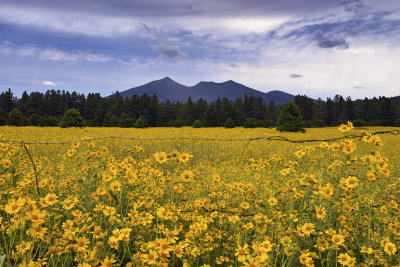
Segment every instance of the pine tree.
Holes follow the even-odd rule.
[[[3,109],[3,108],[0,107],[0,126],[6,125],[7,121],[7,115]]]
[[[137,128],[147,128],[147,122],[145,118],[143,117],[145,116],[140,116],[136,121],[134,127]]]
[[[277,130],[283,132],[281,131],[294,132],[305,132],[305,128],[304,130],[303,125],[302,117],[297,106],[294,102],[288,101],[287,103],[283,105],[278,119],[278,125]]]

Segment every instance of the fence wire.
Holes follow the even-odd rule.
[[[7,143],[17,143],[23,145],[62,145],[71,144],[79,142],[83,142],[99,140],[112,139],[132,140],[139,141],[157,141],[180,140],[186,140],[209,141],[242,142],[247,141],[245,147],[252,141],[264,140],[267,141],[281,141],[295,143],[323,142],[337,141],[339,140],[348,139],[361,138],[367,135],[388,134],[392,134],[396,135],[400,134],[400,130],[394,130],[382,131],[378,131],[371,133],[367,133],[359,135],[345,135],[345,136],[326,139],[314,139],[296,140],[292,140],[282,136],[257,137],[244,139],[245,138],[237,139],[206,138],[188,137],[178,137],[156,138],[142,138],[130,137],[112,136],[92,138],[87,138],[73,141],[59,142],[27,142],[14,140],[10,140],[0,139],[0,142]]]

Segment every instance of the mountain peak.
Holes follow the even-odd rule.
[[[170,82],[176,82],[174,80],[167,76],[165,77],[164,78],[159,80],[159,81]]]
[[[233,101],[239,98],[243,98],[245,95],[257,97],[261,97],[265,103],[269,103],[272,100],[278,105],[282,104],[289,100],[293,100],[294,96],[283,92],[275,91],[268,93],[261,92],[231,80],[219,83],[211,81],[204,81],[200,82],[194,86],[186,86],[179,83],[167,76],[161,79],[150,82],[144,85],[129,89],[119,93],[123,97],[130,97],[134,94],[141,96],[145,93],[148,95],[156,94],[161,102],[165,101],[168,99],[173,102],[178,102],[185,103],[190,96],[194,102],[201,98],[210,103],[220,97],[221,98],[225,97]]]

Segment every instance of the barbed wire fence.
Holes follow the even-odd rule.
[[[180,140],[187,140],[208,141],[212,141],[241,142],[247,141],[244,147],[246,147],[250,141],[256,141],[260,140],[273,141],[281,141],[293,143],[325,142],[336,141],[347,139],[361,138],[367,135],[388,134],[392,134],[396,135],[400,134],[400,130],[395,129],[397,130],[380,131],[358,135],[347,135],[340,137],[331,138],[325,139],[315,139],[293,140],[287,138],[282,136],[257,137],[249,138],[230,139],[214,138],[208,138],[186,137],[177,137],[155,138],[142,138],[130,137],[112,136],[92,138],[86,138],[78,140],[73,141],[59,142],[28,142],[13,140],[0,139],[0,142],[7,143],[17,143],[23,145],[60,145],[73,144],[73,143],[90,141],[110,139],[134,140],[139,141],[157,141]]]

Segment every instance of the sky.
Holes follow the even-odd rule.
[[[336,94],[357,98],[400,95],[400,0],[180,0],[0,0],[0,91],[10,88],[17,97],[25,90],[29,92],[56,89],[74,91],[85,94],[98,92],[105,96],[163,78],[167,76],[184,85],[191,86],[201,81],[223,82],[233,80],[260,91],[280,90],[293,94],[325,99]]]

